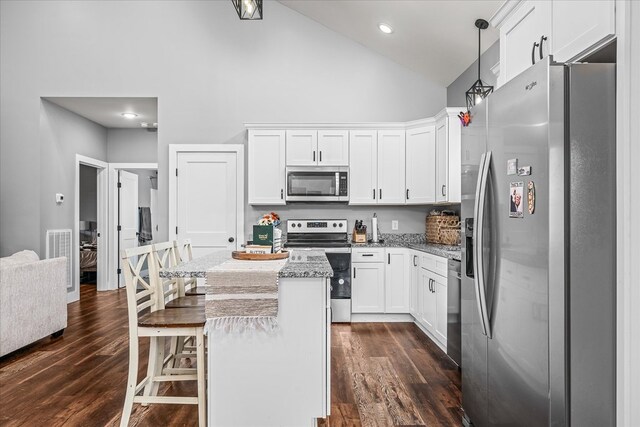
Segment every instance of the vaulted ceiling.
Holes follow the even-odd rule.
[[[477,37],[478,31],[474,24],[477,18],[489,19],[503,1],[483,0],[280,0],[281,3],[337,32],[398,63],[421,74],[435,82],[447,86],[471,65],[477,58]],[[494,28],[490,27],[482,32],[482,52],[491,46],[498,38],[498,31]],[[394,30],[392,34],[383,34],[377,26],[381,23],[389,24]],[[265,20],[269,13],[265,10]]]

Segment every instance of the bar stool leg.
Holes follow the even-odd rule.
[[[120,427],[127,427],[128,425],[133,406],[134,399],[137,383],[139,356],[138,338],[137,336],[129,340],[129,368],[127,386],[124,405],[120,423]]]
[[[196,330],[196,350],[197,378],[198,400],[198,409],[199,427],[206,427],[207,423],[206,416],[206,380],[205,371],[206,367],[205,352],[205,341],[202,327]]]

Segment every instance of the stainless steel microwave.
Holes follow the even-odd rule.
[[[313,166],[309,167],[291,167],[286,169],[286,201],[291,202],[348,202],[349,198],[348,183],[348,167],[320,167]]]

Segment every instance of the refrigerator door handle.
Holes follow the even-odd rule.
[[[474,280],[478,310],[481,321],[482,329],[483,334],[491,339],[491,332],[487,308],[485,276],[484,267],[483,251],[484,243],[484,225],[485,203],[488,179],[491,161],[491,150],[482,155],[480,163],[480,172],[476,189],[476,199],[474,209],[474,215],[475,219],[473,256],[475,277]]]

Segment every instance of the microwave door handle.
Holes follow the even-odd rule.
[[[475,276],[474,280],[477,304],[482,328],[483,335],[491,339],[491,332],[488,314],[484,265],[484,221],[488,176],[490,171],[491,157],[491,151],[483,153],[480,164],[480,171],[476,191],[476,197],[474,209],[475,225],[473,232],[474,234],[474,252],[473,256]]]
[[[340,174],[341,173],[337,172],[335,174],[335,196],[340,196]],[[320,155],[321,156],[321,153],[320,151]],[[320,157],[320,159],[322,158]]]

